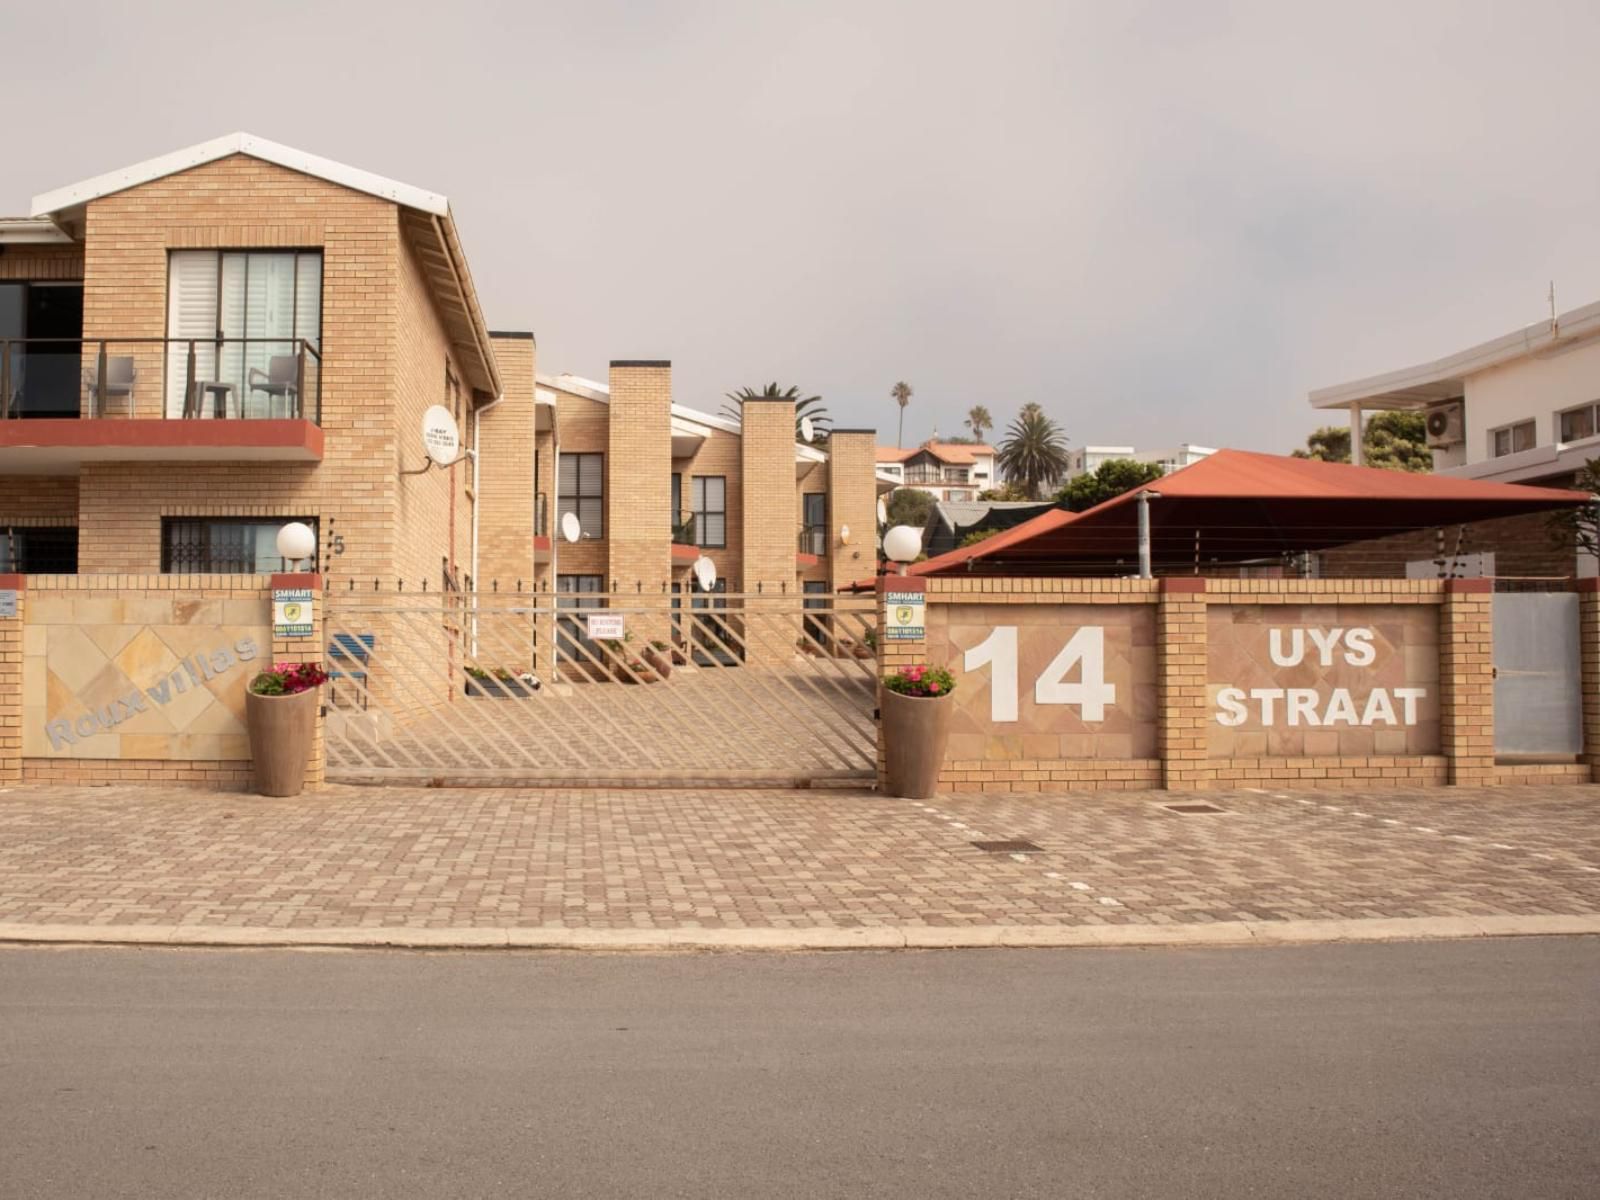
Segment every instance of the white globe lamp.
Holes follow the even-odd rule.
[[[276,548],[283,558],[292,562],[313,557],[316,551],[316,535],[309,526],[301,522],[289,522],[278,531],[276,539]]]
[[[886,556],[891,560],[902,565],[902,573],[906,564],[914,561],[921,552],[922,544],[921,531],[915,527],[904,525],[898,525],[889,529],[884,535],[883,545]]]

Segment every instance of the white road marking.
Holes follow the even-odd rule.
[[[1516,848],[1511,845],[1497,842],[1491,844],[1493,848],[1505,850],[1513,850]]]
[[[1087,891],[1091,889],[1087,883],[1077,881],[1069,882],[1069,887],[1075,890],[1082,891]]]
[[[1381,819],[1384,824],[1392,826],[1397,826],[1401,824],[1400,820],[1386,818]]]
[[[1044,873],[1046,878],[1057,879],[1063,878],[1059,872],[1048,871]]]
[[[1465,843],[1469,843],[1473,841],[1471,837],[1464,835],[1456,834],[1447,835],[1452,840]]]
[[[1342,812],[1343,810],[1338,806],[1324,804],[1319,806],[1328,811],[1335,812]]]
[[[1015,861],[1024,863],[1028,861],[1027,856],[1022,853],[1013,853],[1009,856]]]
[[[1351,810],[1350,815],[1360,818],[1370,818],[1370,814],[1355,810]]]
[[[1103,896],[1098,898],[1100,904],[1112,907],[1122,907],[1121,903],[1113,898]]]
[[[1437,834],[1438,830],[1432,828],[1420,826],[1413,826],[1412,828],[1416,831],[1431,834]]]

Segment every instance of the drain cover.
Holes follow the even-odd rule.
[[[1162,806],[1171,811],[1182,814],[1212,814],[1223,813],[1225,809],[1204,803],[1189,803],[1187,804],[1171,804]]]
[[[991,853],[1042,853],[1042,848],[1030,841],[1017,839],[1017,840],[983,841],[975,841],[970,843],[980,850]]]

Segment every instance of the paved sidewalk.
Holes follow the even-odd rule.
[[[1459,791],[949,796],[925,804],[852,791],[541,791],[336,788],[290,800],[172,790],[23,788],[0,792],[0,938],[583,945],[922,945],[1323,939],[1600,930],[1600,787]],[[986,853],[974,841],[1028,839],[1039,852]],[[1166,806],[1200,803],[1225,811],[1182,815]]]

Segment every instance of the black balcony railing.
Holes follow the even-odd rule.
[[[672,544],[693,546],[698,544],[696,540],[696,519],[691,514],[672,527]]]
[[[242,338],[204,339],[140,338],[86,339],[0,339],[0,419],[33,418],[136,419],[302,419],[321,424],[321,355],[315,345],[306,339]]]
[[[825,556],[828,551],[828,538],[826,526],[805,526],[799,530],[798,547],[799,552],[819,557]]]

